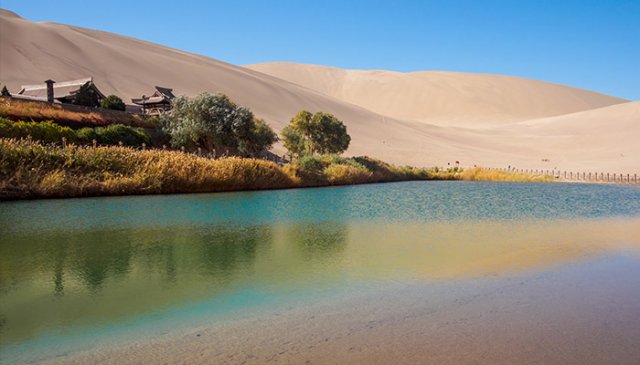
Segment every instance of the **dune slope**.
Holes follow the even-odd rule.
[[[499,75],[433,71],[426,71],[406,73],[374,70],[365,71],[340,69],[331,67],[281,62],[249,65],[245,67],[296,83],[344,101],[358,105],[380,114],[399,119],[419,121],[443,125],[458,125],[474,127],[566,114],[621,103],[627,100],[571,87],[516,77]]]

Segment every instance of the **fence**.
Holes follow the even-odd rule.
[[[488,168],[489,170],[493,170],[516,173],[521,173],[535,175],[542,175],[549,176],[564,181],[598,182],[616,183],[623,184],[640,184],[640,178],[637,173],[632,174],[596,172],[584,172],[566,171],[555,169],[522,169],[508,167],[510,168]]]

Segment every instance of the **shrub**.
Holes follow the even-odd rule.
[[[124,111],[126,110],[126,106],[122,99],[119,97],[115,95],[110,95],[100,101],[100,107],[106,109]]]
[[[86,127],[77,131],[77,136],[79,141],[89,144],[95,139],[99,145],[118,145],[120,141],[127,146],[139,146],[143,143],[149,144],[149,136],[140,128],[135,128],[118,124],[114,124],[104,127],[100,127],[92,128]]]
[[[60,143],[64,137],[69,142],[73,142],[76,140],[76,136],[73,130],[69,127],[61,126],[50,121],[40,122],[31,121],[31,122],[20,121],[14,122],[8,119],[0,117],[0,137],[11,138],[26,138],[30,136],[33,140],[40,141],[46,143]]]

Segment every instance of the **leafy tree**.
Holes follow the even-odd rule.
[[[184,97],[174,98],[172,110],[161,117],[165,132],[171,136],[171,143],[176,147],[180,146],[201,147],[209,151],[217,149],[236,148],[243,153],[254,155],[273,144],[277,137],[264,121],[257,121],[249,109],[237,105],[224,94],[215,94],[203,93],[191,99]]]
[[[294,155],[299,156],[310,154],[338,154],[343,152],[348,148],[351,139],[347,132],[346,127],[343,123],[334,116],[328,113],[320,112],[313,114],[304,109],[291,119],[290,125],[283,129],[282,134],[285,147]]]
[[[88,82],[81,86],[76,94],[74,99],[73,104],[78,105],[91,107],[95,107],[99,106],[100,102],[99,96],[95,90],[91,87],[91,83]]]
[[[289,152],[291,154],[297,157],[304,156],[307,152],[307,146],[306,142],[305,137],[302,133],[295,129],[292,125],[284,127],[281,133],[284,146]]]
[[[254,119],[252,124],[248,130],[248,133],[244,133],[239,136],[239,143],[238,147],[241,152],[248,155],[256,156],[261,152],[270,149],[274,143],[278,141],[278,136],[264,120],[260,119]]]
[[[116,110],[124,111],[126,110],[126,106],[122,99],[119,97],[115,95],[110,95],[100,101],[100,107],[105,109]]]

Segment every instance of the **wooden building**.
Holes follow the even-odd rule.
[[[62,82],[57,82],[50,80],[48,80],[40,84],[30,85],[23,85],[18,93],[13,95],[19,98],[52,102],[57,101],[63,103],[73,103],[77,94],[81,87],[87,85],[92,92],[96,95],[98,100],[102,100],[105,96],[97,87],[94,83],[92,77],[80,79]]]
[[[143,113],[151,115],[159,115],[166,111],[171,110],[171,102],[176,96],[172,93],[173,89],[156,86],[155,91],[151,96],[147,96],[143,95],[141,98],[133,99],[132,100],[133,103],[142,107]]]

